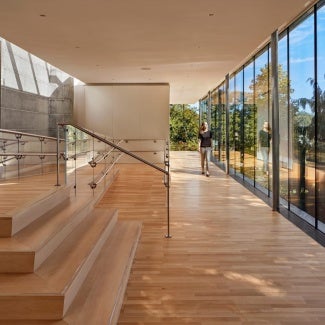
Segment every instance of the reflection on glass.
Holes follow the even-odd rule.
[[[290,101],[290,129],[292,141],[292,167],[289,174],[290,180],[290,204],[291,202],[293,211],[295,206],[313,216],[315,216],[315,148],[315,119],[314,76],[314,17],[311,15],[291,30],[289,34],[289,45],[290,87],[292,90]]]
[[[219,104],[220,124],[220,135],[221,149],[220,147],[221,160],[223,164],[224,169],[226,165],[226,115],[225,94],[225,86],[223,83],[219,88]]]
[[[238,135],[237,138],[235,133],[236,111],[236,103],[235,82],[235,78],[233,75],[229,80],[229,146],[230,144],[229,157],[230,161],[229,162],[230,169],[231,171],[235,169],[235,165],[236,159],[236,155],[238,148]]]
[[[269,49],[265,49],[256,59],[255,64],[255,102],[257,107],[256,130],[257,144],[256,167],[256,182],[264,188],[269,189],[270,185],[269,179],[272,168],[271,153],[271,136],[270,113],[270,78]]]
[[[255,145],[256,124],[255,117],[255,111],[256,109],[254,101],[254,63],[252,60],[244,69],[244,106],[243,115],[244,137],[244,175],[247,180],[254,181],[255,175],[255,154],[256,150]]]
[[[280,156],[279,159],[280,173],[279,177],[280,181],[280,190],[281,204],[288,208],[289,196],[289,175],[288,171],[292,168],[292,163],[291,156],[292,158],[291,146],[289,143],[289,135],[288,124],[289,126],[288,117],[288,71],[287,58],[288,48],[287,43],[288,39],[286,33],[279,39],[278,52],[278,64],[278,74],[279,96],[279,130],[280,134],[279,151]]]
[[[211,94],[211,115],[210,130],[212,131],[213,135],[213,155],[217,160],[218,162],[220,159],[219,154],[217,149],[218,147],[217,135],[218,131],[218,121],[217,117],[218,97],[218,93],[216,88]]]
[[[214,142],[213,146],[214,148],[214,155],[219,163],[221,167],[225,168],[226,156],[226,131],[225,108],[225,104],[224,83],[212,92],[212,103],[211,120]]]
[[[206,98],[201,101],[200,102],[200,119],[199,123],[200,125],[203,121],[207,121],[208,117],[208,97]]]
[[[243,130],[244,130],[242,118],[243,110],[243,103],[244,99],[243,92],[243,70],[239,70],[236,75],[236,107],[234,127],[234,134],[236,141],[238,145],[236,150],[240,156],[236,159],[235,164],[235,169],[237,174],[243,174],[244,158],[244,152],[243,147],[244,137]]]
[[[317,16],[317,86],[317,123],[316,146],[316,151],[317,155],[316,160],[316,190],[317,196],[316,200],[317,216],[322,223],[325,223],[325,58],[325,4],[322,7],[318,9]]]

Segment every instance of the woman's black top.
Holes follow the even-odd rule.
[[[209,129],[208,131],[201,133],[200,131],[198,138],[199,136],[200,142],[200,147],[211,147],[212,145],[212,140],[211,142],[212,136],[213,136],[211,131]]]

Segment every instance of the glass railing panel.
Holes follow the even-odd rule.
[[[110,145],[70,125],[66,127],[66,132],[65,130],[66,144],[65,154],[66,160],[66,169],[67,173],[66,178],[68,183],[74,185],[76,189],[88,187],[95,192],[100,192],[107,187],[107,182],[111,182],[111,178],[114,173],[113,167],[121,153],[116,153]],[[109,141],[114,141],[111,139],[106,139]]]
[[[8,130],[0,130],[0,179],[4,180],[5,179],[24,177],[52,173],[56,173],[57,169],[57,139],[55,138],[48,137],[25,133],[16,132]],[[61,143],[59,145],[59,150],[63,150],[65,144]]]

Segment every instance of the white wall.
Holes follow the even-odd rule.
[[[125,139],[130,141],[122,145],[125,149],[130,150],[144,158],[154,162],[158,163],[163,161],[163,154],[164,142],[159,140],[164,140],[169,139],[169,84],[121,84],[119,85],[92,85],[78,86],[75,93],[74,121],[78,124],[100,134],[104,134],[110,138],[117,139]]]

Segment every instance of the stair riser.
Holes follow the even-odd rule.
[[[8,251],[10,252],[1,252],[0,255],[0,272],[3,273],[26,273],[33,272],[34,270],[34,258],[35,256],[33,252],[12,252]]]
[[[10,237],[12,232],[12,218],[10,217],[0,217],[0,238],[3,237]]]
[[[21,320],[19,319],[28,320],[58,320],[62,319],[64,297],[59,295],[51,296],[41,295],[22,296],[0,297],[0,320]]]

